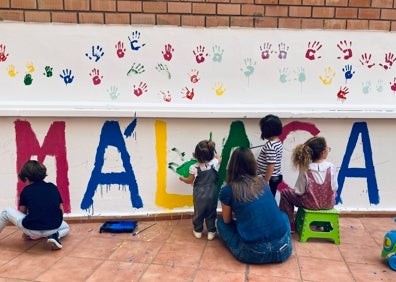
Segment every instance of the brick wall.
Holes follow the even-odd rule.
[[[220,26],[235,27],[270,28],[290,28],[303,29],[307,28],[322,29],[374,30],[391,31],[396,30],[396,0],[204,0],[158,1],[144,0],[140,1],[120,0],[0,0],[0,20],[35,22],[83,23],[108,24],[131,24],[166,25],[208,27]]]

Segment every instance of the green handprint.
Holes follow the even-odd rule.
[[[49,66],[45,66],[45,72],[42,74],[45,75],[47,77],[52,77],[53,75],[53,67]]]
[[[33,80],[32,76],[30,75],[32,74],[26,74],[24,78],[24,84],[27,85],[31,85]]]

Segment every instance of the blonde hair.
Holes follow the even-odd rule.
[[[312,137],[303,144],[300,144],[295,147],[292,154],[292,162],[294,167],[302,171],[307,171],[310,163],[320,159],[322,152],[326,150],[327,146],[326,141],[324,137]]]

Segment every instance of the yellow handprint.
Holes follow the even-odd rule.
[[[11,77],[15,77],[19,72],[18,73],[15,69],[15,65],[12,65],[12,64],[8,66],[7,71],[9,76]]]
[[[224,87],[224,84],[221,82],[217,82],[213,85],[215,86],[212,88],[215,92],[217,96],[220,96],[224,94],[226,90]]]
[[[35,68],[32,62],[28,62],[26,65],[27,71],[27,73],[31,73],[30,74],[34,72],[35,70]]]
[[[334,78],[336,74],[333,69],[330,66],[324,69],[324,76],[323,78],[320,74],[319,78],[322,82],[324,85],[328,85],[332,84],[333,78]]]

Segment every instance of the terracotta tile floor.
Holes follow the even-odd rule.
[[[307,243],[299,243],[299,234],[293,234],[293,254],[285,263],[268,265],[247,265],[234,259],[219,239],[208,241],[204,238],[196,240],[192,234],[191,219],[161,221],[136,236],[129,234],[98,233],[101,223],[71,223],[71,233],[62,240],[63,250],[51,251],[43,239],[34,241],[22,241],[21,233],[13,226],[8,226],[0,235],[0,281],[153,281],[276,281],[371,281],[396,281],[396,275],[381,258],[382,243],[385,233],[396,228],[396,224],[391,217],[386,218],[368,217],[361,218],[351,217],[340,217],[341,245],[335,245],[331,241],[310,239]],[[136,232],[153,223],[142,221],[138,225]]]

